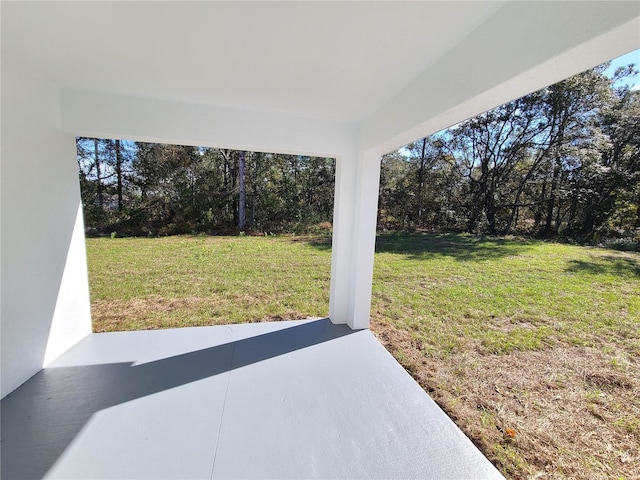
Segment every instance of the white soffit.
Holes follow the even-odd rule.
[[[340,121],[359,121],[366,117],[465,37],[505,2],[3,2],[2,7],[3,51],[30,68],[39,71],[63,87],[241,109],[255,110]]]
[[[361,124],[361,148],[374,148],[380,153],[385,153],[425,135],[430,134],[494,107],[527,94],[629,52],[640,48],[640,2],[574,1],[521,2],[515,1],[505,5],[445,55],[431,65],[389,101],[383,103],[378,110]]]

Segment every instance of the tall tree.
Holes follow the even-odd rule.
[[[422,139],[420,159],[419,167],[418,172],[418,181],[417,200],[418,204],[417,213],[417,221],[420,226],[424,226],[423,216],[424,202],[425,173],[426,165],[426,153],[427,139],[426,137]]]
[[[115,154],[116,160],[115,167],[116,171],[117,191],[117,205],[118,211],[122,211],[123,205],[123,158],[121,144],[120,140],[116,139],[115,142]]]
[[[238,228],[241,232],[245,230],[246,220],[246,212],[245,214],[246,206],[246,195],[245,172],[245,151],[240,151],[238,154],[238,172],[239,190],[238,213]]]
[[[103,189],[104,191],[103,181],[101,173],[101,164],[99,152],[99,139],[95,138],[94,141],[94,156],[96,176],[97,202],[100,210],[104,210],[104,200]]]

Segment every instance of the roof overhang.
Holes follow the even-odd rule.
[[[345,2],[2,2],[2,55],[56,84],[63,92],[63,126],[76,133],[275,150],[331,154],[344,143],[341,134],[353,139],[354,148],[383,152],[640,47],[640,3],[633,1],[597,1]],[[307,141],[301,130],[325,132]],[[292,130],[299,139],[291,141],[284,138]],[[236,138],[244,125],[247,139]],[[181,122],[175,134],[163,131],[174,127]]]

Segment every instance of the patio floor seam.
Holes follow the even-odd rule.
[[[233,348],[228,370],[225,390],[222,408],[218,428],[215,444],[212,463],[210,475],[210,480],[213,480],[214,476],[215,466],[222,429],[222,425],[224,420],[224,416],[228,395],[229,388],[236,350],[237,346],[237,342],[239,334],[239,329],[235,327],[236,333],[235,338],[233,342]]]

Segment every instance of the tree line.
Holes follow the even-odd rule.
[[[399,230],[428,229],[492,234],[511,234],[591,240],[603,237],[640,237],[640,93],[620,84],[620,80],[635,73],[632,66],[620,69],[611,77],[605,75],[607,63],[494,109],[382,157],[378,221],[378,228]],[[86,226],[93,232],[132,235],[159,235],[185,233],[229,233],[241,231],[306,233],[330,230],[332,221],[335,163],[333,159],[101,139],[77,138],[78,164]]]
[[[198,147],[101,139],[77,138],[81,190],[86,224],[90,232],[129,235],[165,235],[189,233],[236,233],[240,231],[255,231],[271,233],[325,231],[330,230],[332,222],[335,163],[333,159]]]
[[[513,234],[593,240],[603,236],[640,237],[640,92],[619,85],[619,80],[634,73],[632,67],[619,69],[611,79],[605,75],[605,64],[513,101],[410,145],[383,158],[378,223],[381,228],[400,229],[441,229],[497,235]]]

